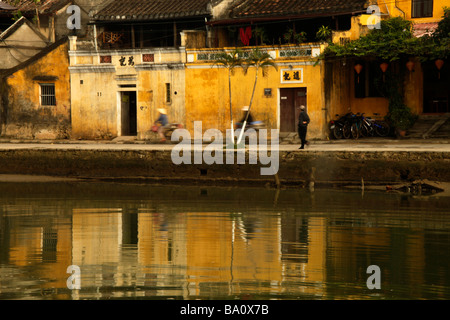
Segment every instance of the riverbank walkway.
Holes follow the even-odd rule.
[[[330,151],[363,151],[368,152],[373,151],[384,152],[393,151],[397,152],[401,151],[414,152],[450,152],[450,139],[405,139],[383,138],[366,138],[355,140],[319,140],[313,141],[303,150],[298,150],[299,144],[287,144],[279,143],[279,152],[287,151],[304,152],[319,151],[323,152]],[[28,140],[6,139],[0,139],[0,150],[37,149],[66,150],[156,150],[161,151],[166,150],[170,150],[178,144],[173,142],[157,143],[136,140],[126,137],[122,137],[111,140],[103,140],[99,141],[83,140]],[[210,144],[205,142],[202,145],[204,148]],[[270,148],[270,141],[267,146]]]

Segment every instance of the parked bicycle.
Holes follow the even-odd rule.
[[[365,117],[363,112],[357,116],[358,120],[356,124],[352,127],[355,133],[356,138],[361,137],[370,137],[377,136],[384,137],[388,135],[390,130],[390,127],[386,121],[373,119],[370,117]],[[378,116],[380,115],[374,112],[374,116]]]
[[[336,139],[340,139],[344,138],[348,139],[350,136],[350,132],[348,124],[352,113],[348,113],[342,116],[338,114],[336,114],[337,119],[335,120],[331,120],[329,126],[330,134]]]
[[[390,131],[390,127],[388,123],[383,120],[373,119],[370,117],[365,117],[363,113],[354,114],[352,113],[348,113],[343,116],[336,114],[337,120],[331,120],[329,125],[330,133],[337,139],[341,139],[343,138],[348,139],[352,138],[354,139],[358,139],[361,137],[370,137],[377,136],[384,137],[388,135]],[[374,113],[374,116],[379,116],[379,113]]]

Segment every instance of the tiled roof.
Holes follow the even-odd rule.
[[[52,13],[59,10],[70,2],[70,0],[42,0],[38,5],[32,0],[18,0],[20,1],[12,0],[2,0],[3,3],[7,4],[16,8],[24,15],[31,14],[35,15],[35,10],[38,6],[40,14],[47,14]],[[11,9],[3,9],[0,5],[0,13],[8,13],[5,11],[11,12]]]
[[[125,20],[154,20],[180,18],[211,15],[209,6],[210,0],[115,0],[99,11],[93,18],[98,21]]]
[[[414,24],[413,27],[413,35],[416,37],[421,37],[425,35],[430,35],[435,31],[438,26],[438,23],[436,22],[432,23],[424,23]]]
[[[5,2],[1,1],[0,2],[0,10],[16,10],[17,8]]]
[[[331,14],[337,14],[346,12],[361,11],[367,8],[367,0],[237,0],[230,8],[230,18],[236,19],[249,18],[255,18],[293,16],[303,16],[328,13]]]

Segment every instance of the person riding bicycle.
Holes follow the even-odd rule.
[[[166,141],[165,134],[165,129],[169,124],[168,118],[167,116],[167,112],[165,108],[158,108],[157,110],[159,113],[160,114],[157,120],[155,121],[154,125],[160,124],[157,130],[158,133],[161,139],[161,142],[165,142]]]
[[[251,113],[249,113],[249,108],[248,106],[244,106],[242,109],[243,113],[243,116],[240,122],[242,126],[246,118],[248,112],[247,124],[249,124],[253,123],[253,118]]]

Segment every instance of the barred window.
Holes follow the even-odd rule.
[[[171,85],[170,83],[166,83],[165,85],[166,89],[166,103],[171,103]]]
[[[55,106],[56,104],[55,89],[55,84],[52,84],[47,83],[43,84],[40,84],[40,97],[41,105],[46,106]]]
[[[432,17],[433,15],[433,0],[412,0],[412,18]]]

